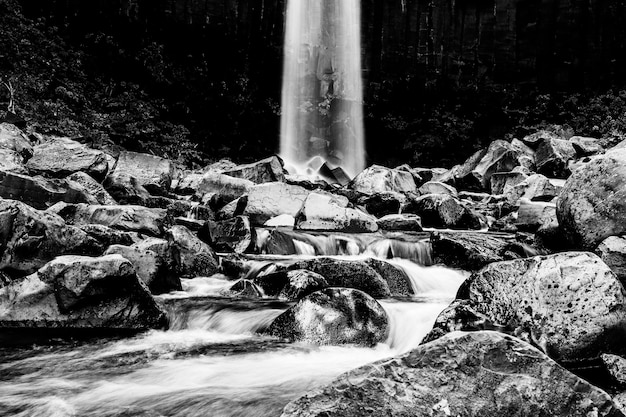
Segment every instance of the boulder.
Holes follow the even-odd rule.
[[[23,277],[36,271],[56,256],[69,254],[90,255],[100,252],[102,248],[98,242],[79,229],[66,224],[63,219],[54,214],[40,211],[18,201],[0,199],[0,270],[12,277]]]
[[[249,217],[252,225],[261,225],[271,218],[283,214],[294,216],[300,211],[305,200],[310,192],[302,187],[278,182],[256,185],[249,190],[245,203],[240,204],[235,212],[236,215],[244,215]]]
[[[528,177],[522,181],[510,187],[504,189],[503,193],[511,204],[518,204],[520,199],[524,198],[533,201],[551,201],[556,197],[557,197],[564,184],[564,181],[556,179],[550,179],[540,174],[535,174]]]
[[[455,174],[455,185],[457,189],[476,191],[488,190],[490,187],[490,180],[493,173],[500,172],[508,172],[520,165],[519,158],[523,155],[520,151],[507,142],[502,140],[496,140],[490,144],[484,153],[476,154],[467,161]]]
[[[203,197],[212,196],[210,203],[211,208],[216,210],[246,194],[252,189],[255,184],[251,181],[244,179],[236,178],[214,172],[210,172],[203,175],[195,191],[196,195]]]
[[[495,195],[500,195],[505,194],[514,187],[519,184],[525,181],[528,177],[526,174],[519,172],[512,171],[503,173],[501,172],[495,173],[491,176],[490,183],[491,193]]]
[[[4,148],[0,148],[0,171],[10,172],[20,174],[27,174],[27,171],[23,163],[23,158],[20,154],[15,151],[11,149]]]
[[[139,234],[132,232],[127,232],[110,228],[110,227],[98,224],[85,224],[83,225],[78,225],[77,227],[99,243],[101,247],[106,248],[112,245],[131,245],[140,239]]]
[[[289,300],[298,300],[312,293],[323,289],[329,287],[329,285],[325,278],[319,274],[305,269],[297,269],[295,270],[285,270],[265,275],[260,275],[255,278],[254,283],[262,289],[265,295],[271,297],[277,297]]]
[[[173,259],[175,269],[179,276],[186,277],[210,276],[218,272],[218,262],[215,254],[211,248],[186,228],[182,226],[174,226],[167,231],[167,238]]]
[[[536,153],[536,158],[537,172],[548,177],[562,178],[566,178],[571,174],[568,166],[569,162],[576,158],[576,151],[572,143],[566,140],[558,139],[546,139],[538,146]]]
[[[202,230],[209,229],[204,233],[208,233],[210,242],[216,250],[220,251],[242,253],[253,247],[256,242],[256,235],[255,230],[251,227],[249,219],[244,216],[236,216],[234,218],[218,222],[209,221]]]
[[[257,184],[272,182],[285,182],[285,177],[281,160],[277,156],[273,156],[250,164],[240,165],[235,168],[224,171],[222,173],[231,177],[245,179]]]
[[[60,256],[44,266],[37,272],[20,281],[15,282],[0,290],[0,327],[9,328],[68,328],[141,330],[166,327],[167,321],[165,314],[152,298],[148,290],[137,277],[131,263],[119,255],[111,255],[98,258],[78,256]]]
[[[480,220],[476,214],[457,199],[447,194],[429,194],[417,198],[413,200],[404,208],[403,213],[411,213],[419,215],[422,221],[422,226],[427,227],[461,229],[481,229],[482,227]]]
[[[19,200],[37,209],[45,209],[53,205],[58,202],[98,204],[97,200],[92,196],[88,190],[81,185],[76,183],[60,179],[46,179],[40,176],[34,177],[6,171],[0,171],[0,198]]]
[[[300,210],[295,217],[295,230],[331,231],[352,232],[356,233],[363,232],[374,232],[378,230],[376,219],[372,216],[357,209],[347,208],[347,200],[343,201],[332,195],[313,192],[308,195]]]
[[[390,263],[377,258],[369,258],[364,262],[373,269],[387,282],[392,296],[406,297],[414,294],[410,279],[402,269]]]
[[[103,186],[92,177],[88,174],[84,172],[77,172],[70,175],[65,179],[79,184],[87,190],[94,197],[98,204],[107,205],[116,205],[117,203],[113,197],[107,192]]]
[[[457,302],[441,314],[427,340],[431,340],[449,331],[483,328],[495,328],[515,335],[533,343],[555,360],[566,362],[577,362],[597,358],[600,353],[618,353],[626,351],[623,341],[626,334],[626,310],[624,288],[609,268],[594,254],[582,252],[568,252],[552,255],[492,263],[474,274],[462,284],[457,295]]]
[[[104,153],[99,150],[91,149],[84,145],[68,138],[50,138],[50,139],[35,146],[33,156],[27,161],[26,166],[32,175],[44,175],[54,177],[65,177],[76,172],[84,172],[97,179],[103,180],[107,173],[108,169],[108,163]]]
[[[377,221],[378,229],[390,231],[413,231],[418,232],[422,231],[421,219],[417,214],[405,213],[403,214],[391,214],[380,218]]]
[[[626,237],[611,236],[601,242],[595,252],[609,267],[626,288]]]
[[[96,205],[59,203],[54,206],[49,208],[48,211],[59,215],[69,224],[76,225],[99,224],[118,230],[141,233],[153,236],[159,236],[163,235],[165,229],[170,222],[165,209],[149,208],[141,206],[131,205]]]
[[[436,232],[431,235],[431,244],[434,261],[448,267],[466,270],[478,270],[491,263],[506,260],[505,255],[512,242],[512,239],[491,234],[466,232]]]
[[[557,417],[620,416],[609,395],[566,370],[524,341],[500,333],[483,331],[471,333],[454,333],[434,342],[423,345],[404,355],[370,364],[344,374],[325,387],[319,388],[288,404],[281,417],[339,417],[382,416],[455,416],[473,417],[494,416],[528,416]]]
[[[224,295],[233,297],[252,298],[262,298],[263,294],[257,285],[255,285],[252,281],[245,279],[240,279],[232,285]]]
[[[561,140],[566,138],[558,134],[551,131],[545,130],[540,130],[521,139],[521,142],[525,144],[532,149],[537,149],[544,141],[557,140]]]
[[[603,366],[610,376],[611,382],[612,387],[622,390],[626,388],[626,359],[620,356],[611,354],[602,354],[600,357]]]
[[[8,123],[0,123],[0,148],[15,151],[25,160],[29,158],[33,155],[33,146],[28,138],[20,129],[13,125]]]
[[[421,186],[418,190],[421,195],[432,194],[447,194],[456,197],[458,196],[457,190],[453,187],[447,184],[435,181],[428,181]]]
[[[378,272],[364,262],[338,259],[323,257],[313,259],[300,261],[293,264],[289,267],[289,270],[305,269],[319,274],[324,277],[330,286],[335,287],[355,288],[364,292],[375,298],[385,298],[391,295],[390,289],[387,283]]]
[[[556,204],[543,202],[532,201],[522,198],[520,201],[520,207],[518,211],[518,215],[516,224],[518,229],[533,232],[542,226],[553,223],[557,224],[556,211]]]
[[[146,249],[142,249],[135,246],[112,245],[105,251],[104,255],[119,255],[128,260],[133,266],[139,279],[149,288],[152,294],[161,294],[173,291],[182,290],[180,279],[174,275],[169,273],[167,266],[162,259],[156,252]]]
[[[377,165],[372,165],[357,175],[350,185],[352,189],[369,195],[386,192],[407,193],[413,193],[417,192],[417,187],[412,174],[408,172],[384,167]]]
[[[148,154],[125,151],[121,151],[119,155],[115,169],[109,175],[106,180],[105,185],[108,189],[112,188],[117,189],[133,189],[140,185],[152,194],[159,195],[169,190],[174,176],[175,168],[171,161],[167,159]]]
[[[576,247],[593,250],[607,237],[626,234],[626,168],[626,149],[619,149],[594,158],[588,163],[574,172],[566,182],[557,202],[557,216],[561,228],[570,242]]]
[[[577,153],[578,157],[582,157],[594,155],[599,153],[603,151],[603,147],[598,139],[589,137],[574,136],[569,139]]]
[[[273,321],[268,330],[270,334],[281,338],[313,344],[328,345],[353,344],[367,346],[372,346],[386,339],[387,333],[388,319],[385,310],[372,298],[362,291],[346,288],[328,288],[308,295]]]
[[[366,195],[358,201],[367,211],[370,214],[377,217],[381,217],[390,214],[396,214],[400,212],[400,208],[406,201],[406,197],[402,194],[390,192],[386,192],[384,193],[379,193],[371,195]]]

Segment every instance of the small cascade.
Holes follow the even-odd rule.
[[[448,299],[455,296],[457,290],[462,283],[470,274],[464,271],[455,270],[440,266],[434,266],[426,267],[416,264],[405,259],[395,258],[388,260],[390,263],[403,270],[410,281],[413,290],[416,297],[441,298]]]
[[[391,239],[382,239],[372,243],[365,249],[364,254],[370,256],[385,259],[391,259],[396,258],[409,260],[424,266],[432,265],[432,246],[428,240],[424,240],[416,242],[409,242]]]

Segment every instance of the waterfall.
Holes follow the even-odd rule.
[[[285,39],[282,100],[281,139],[281,155],[289,167],[302,174],[314,175],[321,165],[320,158],[328,163],[330,169],[341,167],[351,178],[363,170],[365,164],[363,122],[360,29],[360,0],[288,0]]]

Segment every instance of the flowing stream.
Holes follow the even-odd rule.
[[[286,404],[312,388],[328,383],[340,374],[367,363],[406,352],[417,346],[439,313],[452,299],[466,274],[441,267],[422,267],[408,260],[394,259],[392,263],[403,269],[410,278],[416,296],[410,299],[380,300],[390,319],[388,339],[374,348],[314,346],[297,343],[289,344],[259,333],[291,304],[274,299],[236,299],[224,297],[222,292],[233,283],[222,276],[184,280],[183,290],[159,297],[170,317],[171,327],[169,331],[153,331],[130,337],[96,338],[73,342],[57,340],[46,344],[33,344],[26,347],[0,346],[0,415],[22,417],[137,417],[278,416]]]

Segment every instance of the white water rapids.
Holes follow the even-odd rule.
[[[374,348],[348,346],[322,347],[285,343],[258,333],[290,305],[277,300],[238,300],[221,297],[221,291],[233,283],[220,276],[184,281],[184,291],[165,295],[162,299],[170,315],[171,327],[170,331],[154,331],[128,338],[104,339],[21,348],[0,348],[0,415],[22,417],[84,417],[229,416],[278,416],[287,403],[313,388],[330,382],[341,373],[370,362],[403,353],[417,346],[441,310],[449,304],[465,274],[440,267],[422,267],[405,260],[391,260],[408,274],[417,296],[412,299],[380,300],[390,319],[388,340]]]

